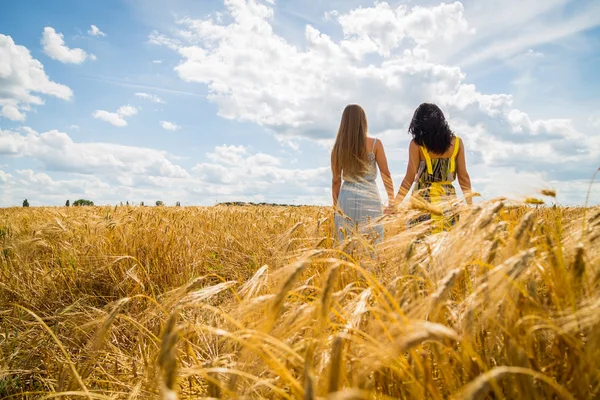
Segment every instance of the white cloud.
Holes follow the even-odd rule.
[[[73,94],[70,88],[64,85],[51,81],[45,72],[42,64],[37,60],[31,57],[29,50],[25,46],[16,45],[10,36],[0,34],[0,116],[14,121],[24,121],[26,117],[26,112],[30,111],[32,106],[44,105],[44,100],[33,93],[44,94],[66,100],[71,99]]]
[[[367,110],[371,132],[384,140],[394,176],[402,177],[408,139],[406,128],[416,106],[425,100],[440,104],[454,129],[466,143],[469,167],[476,189],[486,196],[528,194],[548,184],[557,189],[562,199],[580,203],[600,153],[600,139],[593,126],[600,126],[597,114],[578,121],[568,118],[570,110],[550,119],[533,117],[537,114],[508,93],[485,93],[469,82],[464,67],[492,59],[501,59],[501,67],[512,67],[522,81],[535,75],[534,66],[553,59],[554,50],[540,45],[596,25],[600,19],[600,3],[590,1],[565,16],[561,14],[569,0],[506,0],[500,8],[497,1],[477,2],[470,0],[424,7],[377,2],[369,7],[329,11],[325,16],[326,27],[305,26],[303,40],[273,27],[276,14],[271,2],[252,0],[225,1],[227,12],[202,19],[182,18],[172,37],[153,31],[147,41],[173,49],[181,59],[174,69],[182,80],[207,85],[210,101],[216,105],[220,117],[259,124],[280,142],[295,145],[313,140],[326,149],[335,134],[341,111],[348,102],[360,102]],[[19,133],[0,131],[0,154],[5,158],[21,157],[42,164],[29,170],[7,170],[0,174],[0,201],[3,205],[27,192],[64,204],[63,190],[84,190],[95,200],[168,200],[196,203],[233,200],[330,203],[330,173],[326,160],[310,169],[292,169],[290,160],[240,146],[219,146],[202,157],[189,171],[171,161],[176,158],[156,150],[102,143],[76,143],[66,134],[53,130],[40,134],[25,127]],[[0,104],[3,115],[21,121],[32,106],[40,105],[42,100],[21,100],[34,91],[59,96],[34,89],[21,90],[31,82],[25,78],[15,86],[15,74],[25,69],[0,53]],[[123,127],[138,109],[125,105],[114,112],[97,110],[93,116]],[[60,40],[59,49],[73,59],[79,49],[67,49],[61,34],[53,32]],[[151,93],[136,93],[137,97],[158,103]],[[23,48],[32,65],[38,63],[43,77],[48,81],[41,65]],[[173,122],[159,121],[163,129],[178,128]],[[54,170],[70,177],[55,179]],[[315,159],[327,160],[324,153],[314,154]],[[0,36],[0,52],[6,48]]]
[[[102,120],[111,123],[112,125],[122,127],[127,126],[127,122],[122,116],[117,113],[114,113],[103,110],[97,110],[92,114],[94,118]]]
[[[518,0],[486,1],[464,0],[465,10],[465,18],[476,31],[476,35],[461,36],[450,46],[439,43],[432,43],[431,57],[441,64],[456,64],[464,67],[478,64],[498,60],[503,61],[548,43],[559,44],[573,38],[600,23],[600,2],[587,2],[575,7],[573,0]],[[482,64],[483,71],[477,71],[478,74],[483,74],[492,69],[489,64]],[[574,41],[566,45],[573,50]],[[571,11],[564,13],[567,8]],[[513,12],[518,9],[518,13]]]
[[[359,101],[365,105],[371,118],[372,132],[405,127],[416,105],[423,101],[435,101],[454,114],[470,114],[468,120],[474,122],[496,118],[501,119],[511,111],[512,97],[504,94],[487,95],[479,92],[476,87],[465,82],[466,77],[459,67],[437,64],[428,60],[431,56],[424,46],[431,41],[447,41],[460,34],[471,34],[460,3],[427,8],[399,6],[395,8],[381,2],[370,8],[361,8],[337,16],[346,36],[338,43],[309,25],[306,29],[307,50],[301,50],[274,33],[269,21],[273,17],[272,9],[250,0],[227,3],[233,22],[223,25],[211,20],[180,20],[181,24],[189,28],[190,40],[201,45],[175,46],[183,60],[175,69],[183,80],[208,84],[210,91],[209,99],[218,104],[220,116],[227,118],[255,122],[276,132],[278,136],[305,137],[320,139],[331,138],[334,134],[341,111],[348,102]],[[375,62],[361,63],[361,58],[378,52],[386,57]],[[173,47],[174,41],[153,32],[154,41]],[[384,29],[393,26],[395,30]]]
[[[174,39],[156,32],[150,35],[150,42],[172,48],[183,58],[175,70],[183,81],[207,84],[209,91],[208,99],[216,104],[220,117],[256,123],[271,131],[280,142],[299,137],[328,143],[333,138],[344,106],[352,101],[365,105],[372,133],[405,131],[417,105],[426,100],[440,105],[468,146],[472,174],[476,179],[482,167],[514,168],[515,173],[540,171],[548,179],[576,179],[592,168],[600,151],[600,140],[578,130],[570,119],[535,119],[514,106],[512,96],[504,93],[484,94],[467,81],[467,76],[459,66],[439,62],[438,49],[451,47],[475,36],[462,4],[458,2],[431,7],[391,6],[380,1],[371,7],[352,10],[344,13],[329,13],[327,18],[338,20],[344,34],[343,38],[336,40],[309,25],[305,29],[306,46],[300,47],[289,42],[272,29],[273,8],[254,0],[226,2],[230,22],[223,23],[211,18],[199,20],[184,18],[177,22],[187,31]],[[396,144],[405,148],[409,137],[405,132]],[[539,57],[535,52],[525,52],[527,58]],[[478,23],[477,28],[488,34],[486,27]],[[527,7],[535,5],[528,1],[525,12],[534,15]],[[215,174],[224,168],[211,167]],[[521,52],[534,46],[529,43]]]
[[[157,95],[140,92],[141,93],[135,93],[135,96],[139,97],[143,99],[149,100],[154,103],[165,103],[165,101]]]
[[[81,64],[88,59],[95,60],[96,57],[79,48],[70,48],[65,45],[63,34],[57,32],[51,27],[45,27],[43,33],[41,44],[43,45],[44,51],[48,56],[63,63]]]
[[[17,175],[23,178],[22,184],[23,182],[27,185],[31,184],[38,185],[42,185],[46,186],[52,184],[52,179],[47,174],[43,173],[36,173],[30,169],[25,170],[17,170]]]
[[[449,4],[443,4],[433,7],[414,6],[411,10],[404,3],[394,7],[385,2],[377,2],[374,7],[366,8],[357,8],[337,18],[342,27],[345,37],[373,43],[377,49],[377,52],[386,57],[406,39],[413,41],[418,45],[425,45],[437,39],[450,44],[457,35],[473,33],[464,17],[464,9],[462,3],[456,2]],[[332,18],[336,14],[327,14]]]
[[[101,36],[103,37],[107,35],[99,29],[96,25],[91,25],[91,27],[89,31],[88,29],[88,34],[91,36],[98,37],[96,36]]]
[[[152,63],[155,64],[162,64],[163,62],[163,60],[153,60]]]
[[[333,19],[339,15],[339,14],[337,10],[333,10],[329,11],[326,11],[323,15],[323,20],[325,21],[329,21]]]
[[[0,131],[0,156],[7,158],[22,158],[39,163],[44,170],[18,169],[12,174],[0,170],[0,184],[4,186],[0,194],[0,205],[15,205],[27,197],[32,204],[64,204],[67,198],[86,197],[100,204],[131,201],[152,203],[159,199],[171,204],[178,200],[185,204],[197,204],[208,205],[216,201],[268,201],[290,203],[328,204],[330,195],[328,189],[330,182],[327,167],[307,169],[295,169],[288,167],[283,159],[264,153],[255,153],[242,146],[219,146],[205,155],[205,162],[199,162],[191,170],[191,174],[180,166],[173,163],[166,152],[151,149],[105,143],[76,143],[66,134],[55,130],[39,134],[31,129],[24,129],[27,135],[8,131]],[[57,179],[53,177],[53,172],[60,172],[65,178]]]
[[[81,128],[77,125],[73,124],[68,127],[73,130],[77,131]]]
[[[9,131],[0,131],[0,155],[10,157],[29,157],[38,160],[48,170],[83,173],[88,174],[104,174],[108,176],[123,177],[132,176],[139,180],[145,179],[149,176],[175,178],[184,178],[189,175],[183,168],[172,163],[167,157],[167,152],[145,148],[107,143],[78,143],[73,141],[68,134],[54,130],[39,134],[29,128],[27,135],[23,135]]]
[[[129,117],[134,115],[138,112],[137,108],[129,105],[121,106],[116,112],[110,112],[103,110],[96,110],[92,115],[94,118],[102,120],[110,123],[115,126],[122,127],[127,126],[127,122],[124,117]]]
[[[11,206],[20,205],[23,199],[27,198],[30,204],[34,206],[55,205],[64,205],[67,199],[72,201],[81,198],[93,199],[97,201],[101,197],[109,195],[114,191],[109,184],[94,176],[85,176],[77,174],[69,174],[69,179],[56,179],[47,173],[35,171],[31,169],[24,169],[22,170],[17,170],[12,174],[7,174],[7,178],[3,183],[2,178],[2,171],[0,171],[0,184],[3,184],[3,190],[0,194],[0,204],[7,206]]]
[[[0,184],[4,184],[7,183],[12,176],[4,171],[2,170],[0,170]]]
[[[173,131],[180,130],[178,129],[182,128],[174,123],[167,121],[160,121],[160,124],[163,129]]]
[[[600,128],[600,112],[590,116],[588,120],[588,125],[594,128]]]
[[[25,119],[25,114],[18,109],[15,105],[11,104],[7,104],[3,106],[2,111],[2,115],[10,120],[17,121],[24,121]]]
[[[540,2],[536,0],[528,0],[524,2],[505,3],[501,6],[507,10],[514,10],[514,6],[518,6],[521,16],[516,16],[514,12],[497,12],[497,3],[488,10],[492,15],[495,11],[497,15],[487,20],[480,18],[481,23],[486,25],[490,36],[494,35],[492,40],[484,34],[476,39],[480,46],[468,57],[463,57],[461,65],[466,66],[492,59],[502,59],[510,57],[526,49],[548,43],[552,43],[600,25],[600,4],[596,2],[587,2],[581,7],[575,7],[574,12],[566,17],[562,8],[568,2],[564,0],[553,0],[545,2]],[[543,23],[530,17],[538,17],[545,13],[560,18],[560,23],[556,23],[556,19]],[[519,21],[528,19],[533,23],[524,23]],[[453,50],[457,54],[463,49],[457,48]],[[469,41],[466,46],[474,46]],[[482,46],[484,39],[489,40]]]
[[[539,58],[544,57],[544,54],[540,52],[534,51],[533,49],[529,49],[525,54],[525,56],[535,58]]]
[[[160,34],[156,31],[153,31],[149,36],[148,43],[156,45],[164,45],[174,50],[178,48],[181,44],[180,40],[170,38],[162,34]]]
[[[453,96],[466,105],[481,101],[481,107],[497,113],[502,97],[486,96],[469,89],[463,82],[465,77],[459,68],[427,62],[428,53],[421,45],[442,38],[444,28],[448,30],[442,40],[452,40],[455,34],[469,34],[468,26],[463,17],[460,3],[429,8],[415,7],[410,10],[404,6],[394,9],[380,2],[374,8],[362,9],[337,16],[345,32],[345,38],[337,43],[311,26],[306,27],[307,50],[301,50],[274,33],[269,21],[273,14],[271,7],[252,1],[226,3],[233,21],[229,24],[219,24],[212,20],[182,19],[179,23],[189,29],[188,39],[192,44],[187,46],[154,31],[149,41],[176,49],[183,59],[175,69],[184,81],[206,83],[210,89],[209,99],[218,104],[221,117],[255,122],[284,136],[330,137],[335,130],[339,115],[346,103],[360,99],[361,103],[370,103],[377,114],[378,130],[405,121],[420,100]],[[367,65],[360,62],[365,56],[374,54],[390,55],[386,59]],[[386,28],[406,18],[397,30],[388,34]],[[403,98],[400,102],[397,94],[401,89]]]
[[[262,153],[251,154],[244,146],[230,146],[224,145],[215,147],[213,152],[207,153],[206,158],[211,162],[199,163],[191,170],[203,183],[202,190],[212,195],[219,195],[223,201],[239,198],[249,198],[270,199],[274,201],[290,203],[297,200],[313,203],[327,204],[329,196],[327,191],[330,184],[329,167],[323,167],[308,169],[293,169],[285,167],[283,160],[268,154]],[[286,190],[282,191],[283,186]]]
[[[117,110],[117,114],[118,114],[125,117],[133,116],[133,115],[137,114],[138,110],[134,107],[130,105],[124,105],[126,106],[122,106]]]

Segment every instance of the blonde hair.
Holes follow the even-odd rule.
[[[342,170],[344,178],[359,178],[364,174],[367,164],[367,134],[368,126],[366,114],[362,107],[356,104],[350,104],[344,109],[331,157],[334,168]]]

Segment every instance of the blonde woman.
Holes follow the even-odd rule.
[[[373,223],[383,215],[383,208],[376,182],[378,167],[380,171],[390,205],[394,197],[393,184],[382,142],[368,136],[368,126],[365,111],[358,105],[353,104],[347,106],[343,112],[335,143],[331,154],[332,182],[332,189],[333,203],[336,210],[335,217],[335,226],[339,241],[356,228],[363,234],[375,234],[375,241],[383,241],[383,225]]]

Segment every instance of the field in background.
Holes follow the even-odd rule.
[[[63,393],[72,398],[258,398],[412,398],[416,399],[475,398],[600,398],[600,209],[503,207],[501,202],[489,202],[463,212],[459,225],[449,234],[426,236],[423,229],[404,230],[408,212],[387,224],[385,243],[374,251],[365,243],[354,241],[337,248],[332,239],[331,209],[316,207],[103,207],[0,209],[0,398],[38,398]]]

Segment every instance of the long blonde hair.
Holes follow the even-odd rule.
[[[359,178],[364,174],[367,164],[367,134],[368,126],[366,114],[362,107],[356,104],[350,104],[344,109],[331,157],[333,167],[343,171],[344,178]]]

